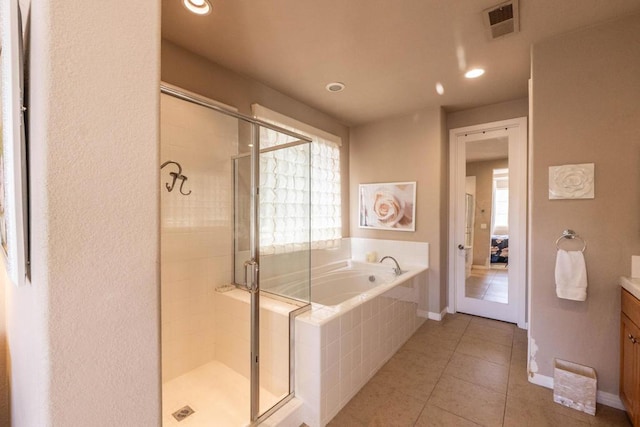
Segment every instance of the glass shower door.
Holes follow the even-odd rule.
[[[245,426],[250,422],[250,371],[248,362],[250,351],[250,306],[247,294],[230,286],[233,230],[233,176],[230,156],[238,151],[239,140],[246,139],[247,124],[234,116],[217,110],[205,100],[197,99],[170,88],[163,88],[160,100],[161,126],[159,187],[161,191],[161,290],[162,394],[163,425],[167,427],[176,425]]]
[[[161,168],[162,210],[161,258],[162,372],[163,425],[168,426],[187,418],[202,425],[243,426],[260,422],[293,395],[292,363],[293,315],[309,306],[310,246],[309,241],[310,139],[219,106],[214,102],[163,84],[161,90]],[[238,286],[229,286],[230,280]]]
[[[252,122],[250,131],[240,133],[249,136],[244,144],[239,144],[239,154],[234,157],[234,282],[249,292],[251,300],[251,351],[250,364],[252,390],[251,397],[251,415],[254,422],[292,394],[291,326],[291,313],[310,300],[310,141]]]

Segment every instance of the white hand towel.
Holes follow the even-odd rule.
[[[587,294],[587,280],[586,265],[582,251],[568,251],[560,249],[557,252],[555,273],[556,289],[557,296],[561,298],[579,301],[585,301]]]

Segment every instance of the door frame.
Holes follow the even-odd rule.
[[[509,289],[514,292],[517,325],[525,330],[527,326],[527,259],[527,170],[528,164],[527,117],[520,117],[511,119],[458,128],[450,130],[449,139],[450,156],[449,161],[449,229],[448,252],[448,297],[449,301],[447,310],[450,314],[457,312],[456,287],[460,274],[464,275],[464,271],[458,272],[456,268],[456,261],[458,254],[456,229],[460,226],[461,214],[464,210],[457,195],[460,189],[464,189],[464,176],[460,176],[462,170],[466,169],[466,159],[461,158],[465,151],[458,148],[458,137],[507,129],[514,131],[516,140],[515,144],[509,143],[510,189],[510,238],[510,242],[516,243],[508,251],[514,255],[515,264],[510,263],[510,267],[514,272],[509,276],[516,279],[516,285]]]

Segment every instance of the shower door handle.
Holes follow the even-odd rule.
[[[258,263],[254,260],[256,259],[253,259],[245,261],[244,266],[245,270],[244,275],[244,284],[246,288],[249,292],[254,293],[258,291],[258,276],[259,268]],[[251,279],[249,284],[248,278],[249,274],[248,275],[248,270],[250,271]]]

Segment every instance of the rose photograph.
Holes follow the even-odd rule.
[[[415,231],[415,210],[416,182],[400,182],[392,183],[361,184],[359,194],[360,203],[359,212],[359,228],[368,228],[401,231]]]

